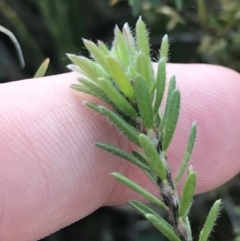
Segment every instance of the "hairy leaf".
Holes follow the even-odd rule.
[[[158,215],[158,217],[152,214],[146,214],[145,216],[149,222],[150,222],[166,237],[171,241],[181,241],[181,240],[175,233],[172,227],[163,219],[162,218],[160,219]]]
[[[191,154],[192,153],[195,141],[197,129],[196,124],[196,122],[194,122],[191,127],[190,135],[189,138],[187,148],[185,152],[184,156],[179,169],[175,180],[175,184],[178,184],[189,162]]]
[[[162,40],[161,44],[160,53],[160,59],[164,59],[167,63],[168,59],[169,47],[169,42],[168,37],[169,36],[165,35]]]
[[[106,117],[123,133],[126,137],[137,145],[140,146],[140,144],[137,130],[131,126],[123,119],[117,114],[107,108],[103,106],[100,106],[94,103],[86,101],[84,101],[84,104],[90,108],[98,112]]]
[[[102,90],[107,94],[108,98],[112,100],[119,109],[128,116],[133,118],[137,118],[138,116],[137,112],[135,110],[132,106],[127,100],[116,88],[111,82],[105,79],[101,78],[100,77],[98,83]]]
[[[221,208],[221,200],[217,200],[213,205],[208,215],[202,230],[200,234],[199,241],[207,241],[209,236],[212,231],[214,225],[217,219],[219,212]]]
[[[109,56],[105,59],[107,59],[107,63],[109,68],[109,72],[111,76],[118,86],[123,93],[125,95],[130,99],[134,99],[134,91],[131,85],[130,81],[121,66],[113,57]]]
[[[165,167],[158,153],[147,136],[143,134],[140,134],[139,136],[140,144],[144,151],[150,166],[151,166],[153,170],[158,176],[162,181],[165,180],[166,180],[166,172]]]
[[[105,52],[94,43],[91,41],[84,39],[83,38],[83,42],[85,46],[89,51],[95,60],[108,72],[109,70],[109,66],[107,64],[106,60],[106,56]]]
[[[195,189],[196,181],[196,174],[193,170],[191,166],[189,169],[189,170],[182,192],[181,199],[179,207],[179,216],[181,217],[185,217],[188,213],[190,209],[192,201],[193,201],[193,197]]]
[[[128,23],[125,23],[123,27],[122,33],[123,31],[123,36],[127,45],[127,48],[130,55],[130,59],[131,58],[135,57],[136,51],[135,39],[134,38],[129,27]]]
[[[126,43],[124,38],[119,28],[117,27],[119,26],[116,26],[114,32],[115,36],[115,40],[117,43],[119,51],[121,57],[121,61],[124,66],[126,67],[128,66],[130,62],[130,58],[129,53],[127,47],[127,43]]]
[[[160,106],[163,96],[165,88],[166,76],[166,61],[164,59],[160,59],[158,63],[158,67],[156,79],[156,95],[154,105],[154,114],[157,114],[160,107]]]
[[[141,215],[146,216],[146,214],[152,214],[159,218],[160,219],[162,218],[152,209],[145,205],[140,202],[133,200],[131,200],[127,202],[131,205],[129,206],[131,206],[138,211]]]
[[[97,43],[98,43],[98,47],[102,50],[103,53],[104,51],[105,55],[109,55],[110,53],[110,52],[106,45],[104,45],[106,44],[101,41],[99,39]]]
[[[75,64],[77,65],[82,74],[86,76],[95,82],[98,82],[98,78],[107,76],[106,73],[102,67],[100,66],[95,62],[87,58],[82,56],[78,56],[71,54],[67,54],[68,58]]]
[[[136,41],[138,50],[142,51],[143,55],[144,54],[148,59],[150,55],[149,38],[148,35],[148,31],[147,31],[145,23],[143,22],[141,17],[139,17],[139,18],[136,25]]]
[[[150,129],[153,127],[153,114],[151,102],[148,85],[140,75],[138,75],[135,80],[134,85],[135,83],[135,93],[138,106],[142,119],[147,128]]]
[[[110,104],[113,105],[113,102],[112,101],[104,91],[98,86],[94,83],[86,79],[81,77],[81,78],[78,79],[79,82],[95,93],[95,97],[96,95],[99,99],[100,98],[105,101],[105,102]]]
[[[164,203],[156,197],[140,186],[128,178],[121,174],[116,172],[110,174],[116,179],[124,184],[133,190],[145,197],[150,201],[165,209],[168,209]]]
[[[180,94],[179,90],[175,89],[172,93],[170,97],[169,102],[168,109],[165,110],[165,125],[163,128],[163,137],[162,148],[165,153],[171,141],[176,127],[180,109]]]
[[[150,60],[148,59],[147,58],[141,51],[140,53],[138,53],[136,61],[136,69],[141,76],[142,76],[146,83],[148,83],[148,85],[153,81],[150,79],[150,75],[149,70],[150,72],[149,64]]]
[[[142,169],[149,171],[150,170],[149,166],[142,162],[137,158],[130,154],[114,146],[106,143],[100,142],[96,142],[98,143],[95,143],[98,147],[116,155],[125,159],[134,164]]]

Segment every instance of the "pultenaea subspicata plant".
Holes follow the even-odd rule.
[[[186,150],[175,180],[173,180],[166,154],[177,124],[180,107],[180,93],[176,86],[175,76],[171,77],[169,83],[166,104],[164,113],[159,108],[162,101],[166,82],[166,65],[168,58],[168,37],[164,35],[161,45],[156,76],[151,62],[148,32],[144,23],[140,17],[136,24],[135,34],[132,33],[127,23],[123,27],[122,31],[116,26],[114,33],[114,40],[110,50],[101,40],[96,44],[88,40],[83,40],[85,46],[91,54],[91,58],[69,54],[68,56],[73,63],[67,67],[82,74],[79,80],[80,84],[73,84],[71,88],[98,97],[109,105],[112,109],[87,101],[83,102],[86,106],[104,116],[112,123],[131,141],[143,150],[142,152],[134,150],[130,153],[108,143],[96,142],[97,146],[130,162],[142,169],[159,190],[163,200],[155,196],[122,174],[114,172],[112,176],[124,184],[164,209],[168,215],[167,221],[147,206],[137,201],[129,201],[130,205],[140,213],[171,241],[192,241],[191,227],[188,215],[193,199],[197,175],[192,166],[188,167],[196,136],[196,123],[192,124],[189,139]],[[218,215],[222,202],[218,200],[213,205],[208,215],[199,237],[199,241],[207,241]],[[178,194],[176,188],[187,168],[188,169],[182,192]]]

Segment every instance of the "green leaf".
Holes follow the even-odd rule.
[[[50,60],[49,59],[48,57],[47,59],[45,59],[43,63],[41,65],[37,71],[34,76],[34,78],[44,77],[48,68]]]
[[[112,57],[110,56],[106,57],[109,68],[109,72],[111,75],[111,76],[118,86],[123,93],[125,95],[130,99],[134,99],[134,91],[129,79],[119,63]]]
[[[94,96],[98,96],[96,97],[100,98],[105,101],[105,102],[110,104],[113,105],[113,102],[112,101],[104,91],[95,84],[92,82],[84,78],[79,78],[78,80],[80,83],[84,85],[93,92],[95,93]]]
[[[178,184],[183,174],[184,173],[188,163],[189,163],[190,157],[192,153],[196,137],[197,128],[196,123],[197,122],[194,122],[191,127],[190,135],[189,138],[187,147],[182,161],[179,169],[175,180],[175,184]]]
[[[156,79],[156,95],[154,105],[154,115],[156,115],[157,114],[160,107],[160,106],[163,96],[165,88],[166,78],[166,63],[165,59],[160,59],[158,63],[158,67]]]
[[[143,170],[144,172],[156,187],[159,188],[158,184],[157,183],[157,175],[151,171]]]
[[[181,240],[176,234],[171,226],[163,219],[156,216],[152,214],[146,214],[145,216],[147,220],[153,224],[161,233],[171,241],[181,241]]]
[[[188,215],[185,219],[187,228],[188,234],[189,239],[192,240],[193,239],[192,236],[192,231],[191,226]]]
[[[199,241],[207,241],[209,236],[212,231],[214,225],[218,216],[219,212],[221,208],[221,200],[217,200],[213,205],[208,215],[202,230],[200,234]]]
[[[137,158],[130,154],[112,145],[106,143],[100,142],[96,142],[98,143],[95,143],[98,147],[116,155],[125,159],[134,164],[142,169],[149,171],[150,170],[149,166],[142,162]]]
[[[109,55],[110,53],[109,49],[107,47],[102,41],[98,40],[97,44],[98,42],[98,46],[102,51],[105,55]]]
[[[134,200],[131,200],[127,202],[131,205],[130,206],[137,210],[141,215],[146,216],[146,214],[152,214],[159,218],[160,219],[162,218],[152,209],[145,205],[140,202]]]
[[[83,38],[83,42],[85,46],[91,54],[96,61],[108,72],[109,70],[109,66],[107,65],[106,58],[105,59],[106,55],[105,52],[101,49],[94,43],[91,41],[84,39]]]
[[[169,36],[165,35],[162,40],[161,44],[160,53],[160,59],[164,59],[166,63],[168,60],[169,46],[169,42],[168,37]]]
[[[143,170],[144,172],[154,184],[155,185],[158,187],[157,182],[156,184],[157,175],[152,172],[152,170],[148,171],[147,170]],[[135,157],[139,159],[139,161],[140,161],[146,165],[149,166],[149,164],[146,158],[140,153],[134,150],[132,152]]]
[[[101,78],[99,78],[99,82],[98,83],[101,88],[107,95],[112,102],[114,102],[117,107],[124,113],[128,116],[133,118],[137,118],[138,116],[137,112],[135,110],[132,106],[126,99],[115,87],[111,82],[105,79]]]
[[[190,209],[191,204],[193,200],[194,190],[195,192],[196,178],[196,174],[193,170],[192,167],[189,167],[189,171],[184,185],[181,197],[179,208],[179,216],[182,217],[186,217]]]
[[[147,165],[149,165],[147,160],[142,154],[137,151],[133,150],[132,153],[138,160]]]
[[[87,58],[82,56],[78,56],[71,54],[67,54],[68,58],[75,64],[78,66],[81,72],[81,73],[92,80],[97,83],[98,82],[98,78],[107,76],[106,73],[103,68],[96,63],[91,60]]]
[[[126,43],[124,38],[119,28],[117,27],[119,26],[116,26],[114,32],[115,36],[115,40],[117,43],[117,44],[121,58],[121,60],[122,64],[126,67],[128,66],[130,62],[130,58]]]
[[[168,109],[165,110],[165,125],[163,128],[163,133],[162,140],[163,138],[162,147],[163,150],[165,153],[171,141],[176,127],[179,114],[180,106],[180,94],[179,90],[175,89],[172,93],[170,97],[169,102]]]
[[[123,27],[123,31],[122,29],[124,39],[127,44],[127,48],[130,55],[130,59],[131,58],[135,57],[136,53],[136,49],[135,40],[129,27],[128,23],[125,23]]]
[[[135,80],[134,85],[135,83],[135,92],[137,103],[140,113],[142,119],[144,123],[148,129],[152,129],[153,127],[153,114],[150,96],[149,89],[148,85],[140,75],[138,75]]]
[[[166,119],[165,121],[166,117],[166,110],[169,109],[169,105],[170,99],[172,93],[175,89],[176,85],[176,80],[175,76],[172,76],[170,79],[168,90],[167,99],[166,103],[165,112],[162,118],[162,120],[161,124],[159,128],[159,135],[162,136],[162,132],[165,125]]]
[[[149,64],[150,60],[146,58],[146,56],[141,52],[139,52],[137,56],[136,63],[136,69],[138,73],[142,76],[146,83],[148,83],[148,84],[152,82],[152,80],[150,80],[150,75],[149,70],[150,72]]]
[[[160,200],[156,197],[143,188],[137,184],[133,182],[133,181],[119,173],[115,172],[110,174],[119,181],[127,186],[131,189],[135,191],[145,197],[152,202],[165,209],[168,210],[167,206]]]
[[[70,87],[73,89],[87,94],[98,97],[98,96],[94,91],[83,85],[76,84],[72,84]]]
[[[137,46],[138,50],[139,50],[148,58],[150,57],[150,53],[149,40],[148,31],[147,31],[145,23],[143,22],[141,17],[139,17],[139,18],[136,25],[136,38]]]
[[[144,151],[150,166],[151,166],[153,170],[162,181],[166,180],[166,170],[164,165],[157,151],[147,136],[143,134],[140,134],[139,137],[140,144]]]
[[[126,137],[137,145],[140,146],[140,144],[137,130],[131,126],[123,119],[117,114],[107,108],[103,106],[100,106],[94,103],[86,101],[84,101],[84,104],[90,108],[94,110],[108,118]]]

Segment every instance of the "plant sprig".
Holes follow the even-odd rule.
[[[79,72],[84,76],[79,79],[80,84],[71,85],[73,89],[93,95],[101,99],[108,104],[111,109],[87,101],[83,103],[88,107],[104,116],[109,120],[131,141],[143,149],[141,153],[135,150],[129,153],[110,144],[97,142],[97,146],[126,160],[141,168],[159,189],[163,201],[120,173],[112,173],[113,177],[124,184],[164,209],[168,214],[168,220],[166,221],[150,208],[137,201],[129,201],[130,205],[140,213],[171,241],[192,241],[191,227],[188,216],[193,200],[197,176],[192,166],[188,167],[185,182],[180,196],[175,188],[186,171],[194,145],[197,130],[195,122],[191,128],[190,135],[185,154],[179,168],[175,182],[172,177],[171,170],[166,154],[176,129],[180,108],[180,92],[176,86],[175,76],[171,77],[168,87],[166,106],[163,114],[159,108],[162,101],[166,83],[166,67],[169,49],[167,35],[163,37],[161,46],[157,72],[155,77],[151,60],[148,32],[144,23],[141,18],[137,21],[135,37],[126,23],[121,31],[117,26],[114,31],[115,36],[112,47],[108,49],[105,44],[100,41],[96,44],[88,40],[83,41],[91,55],[91,59],[70,54],[68,56],[73,63],[69,68]],[[199,241],[207,241],[218,215],[222,203],[218,199],[213,206],[200,234]]]

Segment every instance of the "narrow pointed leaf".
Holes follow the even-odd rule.
[[[176,234],[171,226],[163,219],[158,219],[160,218],[152,214],[146,214],[145,216],[147,220],[153,224],[164,236],[168,238],[169,241],[181,241],[181,240]]]
[[[98,142],[96,143],[95,143],[98,147],[116,155],[125,159],[134,164],[142,169],[149,171],[150,170],[149,166],[142,162],[138,159],[132,155],[112,145],[106,143]]]
[[[70,87],[73,89],[87,94],[98,97],[95,92],[90,89],[87,87],[83,85],[76,84],[72,84]]]
[[[70,64],[66,66],[69,70],[80,73],[82,73],[81,69],[76,65],[74,64]]]
[[[150,55],[149,38],[145,23],[143,22],[141,17],[139,17],[139,18],[136,25],[136,38],[137,46],[138,50],[142,51],[143,54],[148,58]]]
[[[157,183],[157,175],[151,171],[143,170],[144,172],[156,187],[159,188],[158,184]]]
[[[149,62],[148,60],[149,64],[149,67],[148,65],[149,71],[149,76],[151,87],[154,83],[155,79],[155,74],[152,62],[150,56],[149,58]]]
[[[105,52],[101,49],[94,43],[91,41],[84,39],[83,38],[83,42],[85,46],[89,51],[95,60],[108,72],[108,70],[109,66],[107,64],[105,56],[106,56]]]
[[[37,71],[34,76],[34,78],[44,77],[48,68],[50,61],[48,57],[41,65]]]
[[[199,241],[207,241],[211,233],[218,216],[219,212],[221,208],[221,200],[217,200],[213,205],[208,215],[202,230],[200,234]]]
[[[165,110],[166,117],[165,118],[165,125],[163,131],[163,137],[162,148],[165,153],[172,139],[177,123],[179,114],[180,106],[180,94],[179,90],[175,89],[172,93],[170,97],[168,109]]]
[[[114,39],[111,50],[111,52],[110,56],[112,56],[114,58],[119,62],[121,61],[121,56],[117,43],[118,42]]]
[[[107,95],[115,104],[120,110],[128,116],[133,118],[137,118],[138,116],[137,112],[135,110],[132,106],[127,100],[115,87],[111,82],[105,79],[101,78],[99,78],[99,82],[98,83],[101,88]]]
[[[160,106],[163,96],[165,88],[166,78],[166,61],[164,59],[160,59],[160,61],[158,63],[158,67],[156,79],[156,95],[154,105],[154,114],[157,114],[160,107]]]
[[[190,209],[191,204],[193,200],[194,190],[195,192],[196,178],[196,174],[192,169],[190,166],[189,171],[186,180],[185,184],[184,185],[181,197],[181,199],[179,207],[179,216],[181,217],[186,217]]]
[[[137,184],[133,182],[133,181],[119,173],[115,172],[110,174],[116,179],[124,184],[130,188],[143,196],[152,202],[165,209],[168,209],[164,203],[156,197],[143,188]]]
[[[99,77],[106,77],[106,73],[98,64],[87,58],[82,56],[78,56],[71,54],[67,54],[68,58],[75,64],[78,66],[82,74],[89,78],[95,82],[97,82]]]
[[[150,166],[151,166],[153,170],[158,176],[162,181],[165,180],[166,180],[166,172],[165,167],[158,153],[147,136],[143,134],[140,134],[139,137],[140,144],[144,151]]]
[[[128,23],[125,23],[123,27],[123,31],[122,29],[124,39],[127,44],[127,48],[130,55],[130,58],[134,56],[136,53],[136,49],[135,40],[133,36],[129,27]]]
[[[148,161],[147,160],[142,154],[137,151],[133,150],[132,153],[136,158],[137,158],[143,163],[147,165],[149,165]]]
[[[116,26],[114,31],[116,42],[117,40],[117,43],[120,55],[121,55],[121,60],[122,64],[126,67],[128,66],[130,62],[130,58],[126,43],[124,38],[119,28],[117,27],[119,26]]]
[[[101,50],[106,54],[104,55],[109,55],[110,53],[110,52],[106,45],[104,44],[106,43],[101,42],[103,41],[98,40],[98,45]]]
[[[141,76],[142,76],[145,81],[145,82],[149,83],[151,82],[150,78],[149,67],[149,61],[145,55],[141,52],[137,55],[136,64],[136,69]]]
[[[194,122],[191,127],[190,135],[189,138],[187,147],[182,161],[176,177],[175,184],[178,184],[189,162],[191,154],[192,154],[193,149],[196,137],[197,128],[196,123],[197,122]]]
[[[167,63],[168,59],[169,47],[169,42],[168,37],[169,36],[165,35],[162,40],[161,44],[160,53],[160,59],[164,59]]]
[[[190,240],[194,239],[192,237],[192,231],[190,221],[188,215],[185,220],[186,220],[187,229],[188,233],[189,240]]]
[[[176,84],[176,80],[175,76],[172,76],[169,83],[167,98],[165,110],[162,120],[159,130],[159,134],[160,136],[162,135],[162,131],[165,125],[166,119],[165,121],[166,117],[166,110],[169,109],[169,103],[172,92],[175,90]]]
[[[90,108],[98,112],[106,117],[123,133],[126,137],[137,145],[140,146],[140,144],[137,130],[131,126],[123,119],[117,114],[107,108],[103,106],[100,106],[96,104],[91,102],[85,101],[84,104]]]
[[[111,76],[118,86],[125,96],[126,95],[128,98],[133,99],[134,97],[134,91],[129,79],[119,63],[112,57],[110,56],[106,57],[109,68],[109,72],[111,75]]]
[[[89,89],[95,93],[95,97],[96,96],[100,98],[106,102],[107,103],[108,103],[112,105],[113,103],[112,101],[104,91],[95,84],[92,82],[88,80],[83,78],[79,78],[78,81],[82,84],[89,88]]]
[[[149,164],[146,158],[140,153],[134,150],[133,152],[132,150],[133,155],[137,158],[140,160],[138,161],[140,161],[149,167]],[[144,170],[144,172],[154,184],[155,185],[158,187],[157,182],[156,184],[157,175],[150,170],[151,171]]]
[[[137,76],[135,80],[135,93],[138,107],[143,121],[147,128],[150,129],[153,127],[153,113],[152,108],[150,95],[149,91],[149,87],[148,85],[141,76]]]
[[[146,214],[152,214],[159,218],[160,219],[162,218],[152,209],[145,205],[140,202],[134,200],[131,200],[127,202],[131,205],[130,206],[137,210],[141,215],[146,216]]]

